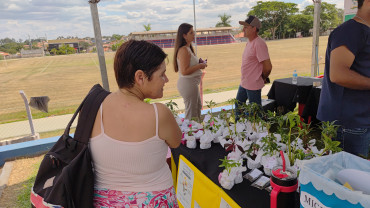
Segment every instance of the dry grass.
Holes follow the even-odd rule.
[[[34,180],[33,176],[35,171],[37,171],[39,165],[44,156],[43,155],[31,158],[18,159],[13,162],[13,166],[11,174],[9,178],[8,185],[4,190],[0,198],[0,208],[12,208],[31,207],[27,200],[22,199],[18,201],[18,197],[24,197],[29,199],[29,187],[33,184]],[[22,193],[26,191],[28,193]],[[23,202],[27,202],[26,204]]]
[[[0,61],[0,121],[3,114],[24,111],[24,104],[18,92],[23,89],[28,97],[46,95],[50,97],[49,110],[58,109],[79,104],[93,84],[101,82],[98,58],[96,54],[74,54],[76,55],[54,56]],[[203,46],[198,46],[198,57],[208,58],[208,66],[203,89],[206,92],[236,88],[240,81],[240,70],[241,58],[245,43],[236,43],[223,45]],[[278,78],[290,76],[295,68],[299,75],[310,75],[312,46],[312,38],[300,38],[298,39],[293,39],[270,41],[267,42],[273,66],[273,70],[271,76],[272,80]],[[178,96],[176,85],[178,74],[174,73],[172,64],[173,48],[164,50],[169,56],[169,63],[167,67],[169,82],[165,87],[165,98],[170,98]],[[117,89],[113,71],[113,63],[114,53],[105,53],[110,88],[111,92]],[[320,38],[319,56],[324,56],[327,42],[327,36]],[[324,60],[320,61],[320,69],[322,69]]]

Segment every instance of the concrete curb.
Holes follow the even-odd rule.
[[[14,138],[0,141],[0,146],[2,146],[6,145],[19,143],[29,141],[40,139],[39,133],[35,133],[35,135],[31,135],[23,137],[18,138]]]
[[[0,198],[1,196],[3,191],[6,187],[8,183],[9,178],[13,167],[13,162],[6,162],[4,166],[3,167],[2,171],[0,175]]]

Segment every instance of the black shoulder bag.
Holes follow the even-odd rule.
[[[91,155],[88,145],[95,119],[100,106],[103,101],[109,93],[98,84],[93,86],[89,93],[85,98],[76,111],[65,129],[64,133],[46,155],[42,161],[38,171],[34,185],[31,191],[31,198],[32,207],[41,208],[47,207],[84,208],[93,207],[93,198],[94,176]],[[78,113],[79,115],[76,131],[73,139],[69,134],[71,126]]]

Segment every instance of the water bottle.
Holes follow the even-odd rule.
[[[292,84],[297,84],[297,74],[296,70],[294,70],[292,78]]]

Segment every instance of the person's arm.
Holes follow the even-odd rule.
[[[160,103],[156,103],[157,109],[158,109],[159,125],[159,133],[158,133],[160,138],[164,140],[165,140],[169,147],[173,148],[177,148],[180,144],[182,136],[182,133],[172,113],[164,104]]]
[[[266,79],[270,74],[272,70],[272,67],[271,60],[269,59],[262,61],[263,66],[262,77],[265,81]]]
[[[180,72],[184,75],[188,75],[200,69],[203,69],[208,65],[204,63],[200,63],[190,67],[190,61],[191,55],[187,49],[185,48],[187,47],[183,47],[179,49],[177,57],[179,61],[178,63]]]
[[[330,62],[330,70],[329,77],[332,82],[341,86],[352,89],[359,90],[370,90],[370,78],[362,75],[351,69],[350,68],[356,56],[345,46],[340,46],[331,51]]]

